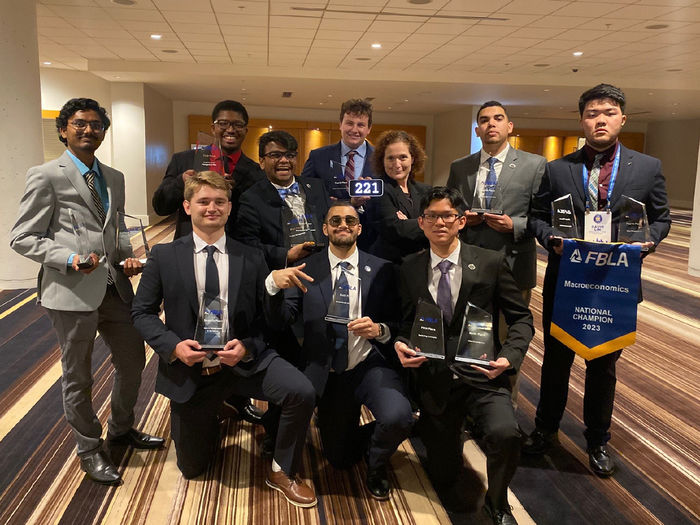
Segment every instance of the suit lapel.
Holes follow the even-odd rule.
[[[176,255],[175,260],[180,280],[184,288],[187,299],[195,314],[198,315],[199,311],[199,299],[197,294],[196,279],[194,265],[194,244],[192,234],[180,238],[174,246]]]
[[[360,279],[361,303],[361,308],[360,317],[366,314],[367,308],[371,283],[377,269],[371,266],[365,253],[359,250],[358,267],[358,275]]]
[[[241,255],[235,252],[232,239],[227,237],[226,242],[227,255],[229,263],[228,272],[228,296],[227,300],[228,304],[228,315],[232,319],[240,288],[240,283],[243,277],[243,259]]]
[[[328,247],[326,249],[319,253],[319,257],[315,257],[314,267],[309,269],[309,275],[318,275],[318,283],[322,298],[327,309],[332,299],[333,287],[330,263],[328,257]]]
[[[105,226],[113,220],[117,225],[116,214],[116,210],[113,190],[114,190],[116,183],[113,176],[112,169],[104,165],[98,161],[99,168],[106,186],[108,197],[108,210],[106,214]]]
[[[59,159],[59,165],[62,169],[65,176],[73,186],[84,201],[86,206],[99,222],[99,216],[98,211],[93,201],[92,196],[85,180],[72,159],[66,151]]]
[[[478,152],[466,158],[466,173],[463,191],[463,196],[470,208],[472,205],[478,172],[480,165],[480,157],[481,153]]]
[[[454,325],[458,320],[460,323],[466,309],[466,304],[471,293],[474,282],[474,272],[478,271],[479,257],[472,253],[468,246],[462,242],[460,249],[460,257],[462,269],[462,275],[459,293],[454,311],[454,315],[450,326]]]
[[[620,203],[620,198],[623,194],[628,183],[633,179],[632,175],[633,167],[633,152],[625,147],[620,142],[620,161],[619,168],[613,189],[613,194],[607,195],[612,209],[615,205]]]

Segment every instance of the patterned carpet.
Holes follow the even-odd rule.
[[[99,486],[84,478],[74,453],[74,442],[62,414],[60,390],[60,356],[49,320],[35,304],[35,290],[0,291],[0,524],[177,524],[303,524],[410,524],[487,523],[481,514],[449,514],[443,509],[420,464],[421,443],[406,440],[393,459],[392,481],[397,488],[388,502],[376,502],[363,493],[364,465],[345,472],[333,469],[322,458],[317,430],[311,425],[302,475],[318,490],[319,506],[311,510],[297,509],[263,484],[267,462],[260,459],[262,429],[230,418],[222,423],[222,449],[207,475],[188,482],[178,474],[172,445],[161,451],[110,450],[125,482],[117,488]],[[618,388],[611,446],[619,460],[619,471],[612,479],[602,480],[589,473],[581,431],[583,361],[576,359],[572,373],[569,402],[560,435],[562,446],[538,461],[524,458],[512,484],[511,503],[519,523],[568,524],[700,523],[700,459],[699,404],[700,279],[688,277],[686,272],[690,224],[689,214],[674,213],[672,233],[658,251],[645,260],[643,272],[645,301],[639,308],[638,342],[624,351],[618,365]],[[137,426],[144,431],[169,437],[168,400],[153,393],[157,361],[149,349],[137,410]],[[518,416],[524,431],[532,430],[542,352],[540,325],[541,299],[537,289],[531,302],[538,330],[524,365]],[[112,370],[106,348],[98,336],[93,359],[93,400],[102,422],[108,417]],[[477,510],[483,490],[484,458],[473,440],[465,440],[465,457],[474,470],[474,488],[465,496]],[[172,234],[172,223],[165,222],[148,229],[151,243],[166,241]],[[541,257],[540,285],[545,266]]]

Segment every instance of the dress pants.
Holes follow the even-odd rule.
[[[229,367],[224,366],[222,371],[210,376],[202,376],[195,394],[185,403],[171,402],[171,433],[176,449],[178,466],[185,478],[191,479],[205,472],[210,461],[218,448],[218,412],[224,400],[235,394],[269,401],[281,407],[281,413],[275,447],[274,458],[286,474],[292,477],[298,472],[310,418],[314,408],[315,394],[314,388],[303,374],[282,358],[275,356],[264,371],[245,377],[234,374]]]
[[[507,490],[516,470],[520,454],[520,435],[509,393],[497,391],[484,390],[473,386],[462,380],[454,379],[445,410],[439,414],[434,414],[422,409],[417,427],[420,438],[426,446],[428,473],[435,485],[441,488],[446,488],[454,484],[463,465],[463,451],[461,435],[462,423],[466,414],[470,415],[484,434],[483,443],[487,461],[488,490],[485,497],[493,509],[508,509]]]
[[[145,364],[145,352],[143,340],[133,326],[130,311],[130,305],[122,300],[115,287],[111,285],[107,289],[102,302],[97,310],[88,312],[66,311],[46,309],[56,332],[61,349],[62,375],[62,393],[65,416],[72,429],[77,442],[77,455],[86,455],[101,446],[102,427],[92,406],[92,388],[93,382],[91,361],[95,338],[98,330],[111,352],[111,360],[115,370],[114,381],[111,394],[111,413],[108,423],[108,431],[112,436],[126,433],[134,424],[134,409],[141,381],[141,374]]]
[[[413,423],[411,407],[398,372],[388,366],[382,355],[376,350],[372,350],[366,359],[352,369],[339,374],[330,372],[324,393],[318,405],[318,423],[324,454],[332,466],[341,469],[348,468],[361,459],[365,451],[369,449],[368,468],[372,469],[388,465],[391,456],[403,440],[409,436]],[[368,406],[376,421],[361,427],[359,423],[361,405]]]

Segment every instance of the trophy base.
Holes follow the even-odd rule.
[[[474,208],[469,210],[470,211],[478,214],[482,214],[486,213],[496,215],[503,215],[503,210],[488,209],[478,208]]]
[[[491,361],[481,359],[471,358],[467,358],[456,356],[454,361],[469,364],[473,364],[486,369],[491,370],[495,368],[488,363]]]
[[[140,258],[138,259],[141,264],[145,265],[147,261],[147,258]],[[122,261],[118,264],[123,267],[125,263],[125,261]]]
[[[337,317],[329,315],[326,315],[324,318],[326,321],[334,323],[348,325],[352,320],[353,319],[349,319]]]
[[[445,355],[439,354],[427,353],[421,352],[417,352],[414,357],[425,357],[431,359],[445,360],[446,359]]]

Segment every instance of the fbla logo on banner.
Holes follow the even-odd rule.
[[[586,359],[592,359],[620,349],[634,343],[636,335],[636,317],[641,268],[641,250],[640,245],[599,243],[565,239],[555,294],[551,328],[551,335]]]

